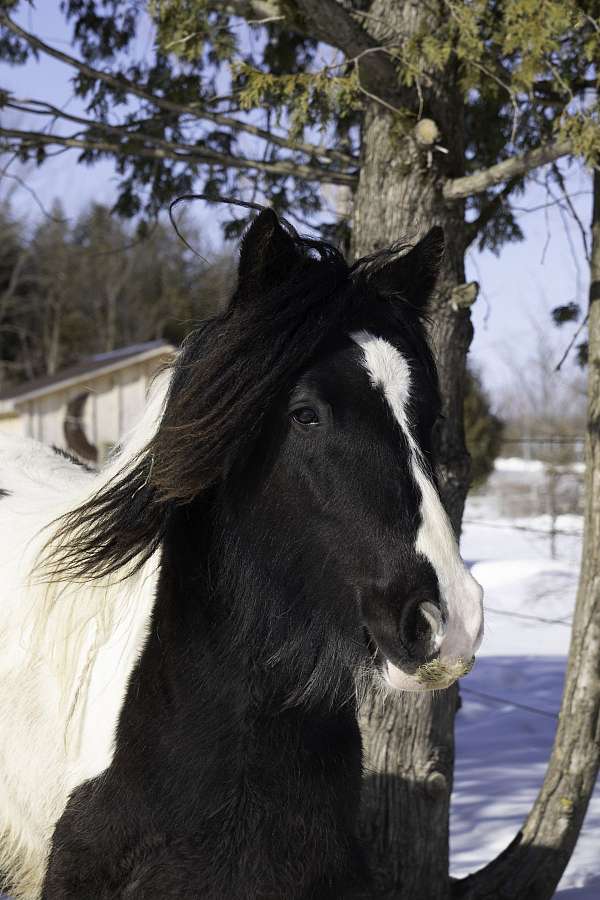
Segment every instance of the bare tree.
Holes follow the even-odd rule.
[[[592,227],[591,280],[589,295],[589,340],[588,403],[586,441],[586,492],[582,564],[573,625],[568,667],[557,732],[552,753],[542,788],[524,825],[511,844],[500,856],[479,872],[455,885],[455,896],[469,900],[492,898],[496,900],[546,900],[552,896],[575,846],[600,766],[600,393],[600,174],[595,170]]]

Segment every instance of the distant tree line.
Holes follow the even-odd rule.
[[[85,356],[106,352],[125,345],[161,338],[178,344],[195,323],[214,310],[226,293],[233,266],[230,254],[223,254],[209,264],[187,250],[168,224],[143,225],[137,228],[121,221],[102,204],[92,204],[74,222],[67,221],[59,204],[29,231],[5,203],[0,208],[0,390],[39,376],[52,374]]]

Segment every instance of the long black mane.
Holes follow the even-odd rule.
[[[123,578],[141,567],[160,546],[174,510],[206,494],[223,476],[229,466],[250,450],[271,405],[332,336],[365,327],[379,314],[398,319],[406,336],[415,333],[414,346],[423,354],[423,312],[412,303],[408,288],[404,303],[389,304],[389,297],[401,293],[396,276],[386,290],[386,272],[409,245],[397,244],[349,266],[340,252],[328,243],[300,236],[286,223],[285,232],[273,213],[268,212],[285,238],[278,247],[271,234],[270,258],[249,230],[242,243],[239,282],[226,311],[202,323],[186,340],[174,366],[161,422],[144,450],[86,502],[59,520],[40,565],[45,578],[55,580],[87,580],[120,572]],[[434,372],[433,360],[427,359],[427,370]]]

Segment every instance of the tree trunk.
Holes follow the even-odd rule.
[[[594,197],[592,223],[591,281],[589,295],[588,415],[586,441],[585,512],[582,562],[565,685],[556,737],[544,782],[533,807],[523,827],[509,847],[486,867],[455,885],[455,896],[469,900],[550,900],[575,847],[600,765],[600,174],[594,170]]]
[[[441,193],[441,179],[463,175],[463,106],[451,66],[436,88],[424,96],[423,116],[433,119],[439,128],[441,144],[450,148],[446,155],[416,140],[413,121],[400,133],[398,117],[374,101],[367,108],[363,129],[361,172],[353,210],[353,256],[360,256],[405,237],[412,240],[437,223],[445,229],[446,252],[436,293],[431,305],[432,321],[431,334],[439,371],[445,419],[437,447],[442,498],[458,535],[469,481],[470,466],[464,440],[463,411],[465,359],[472,336],[469,307],[476,296],[476,285],[464,286],[464,250],[466,245],[463,203],[445,203]],[[361,832],[377,882],[378,894],[404,900],[444,900],[449,896],[448,851],[449,806],[454,760],[453,722],[458,692],[453,688],[435,697],[429,694],[401,694],[384,702],[371,695],[361,709],[361,727],[365,749],[365,775]],[[385,33],[374,35],[380,40],[424,28],[435,31],[440,11],[418,1],[375,0],[370,9],[370,22],[386,22]]]
[[[62,325],[62,301],[52,289],[50,289],[47,301],[48,318],[47,329],[47,335],[45,345],[45,375],[54,375],[58,369],[60,357]]]

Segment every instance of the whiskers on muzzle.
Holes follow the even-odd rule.
[[[467,675],[471,670],[475,662],[474,656],[467,660],[460,657],[451,661],[438,658],[423,663],[412,673],[407,673],[387,660],[382,673],[387,686],[395,690],[418,692],[440,690],[446,689],[459,679]]]
[[[474,655],[469,661],[465,661],[459,658],[454,662],[443,661],[439,659],[435,659],[420,666],[415,673],[415,677],[418,682],[425,687],[430,689],[443,688],[448,686],[471,671],[475,662]]]

